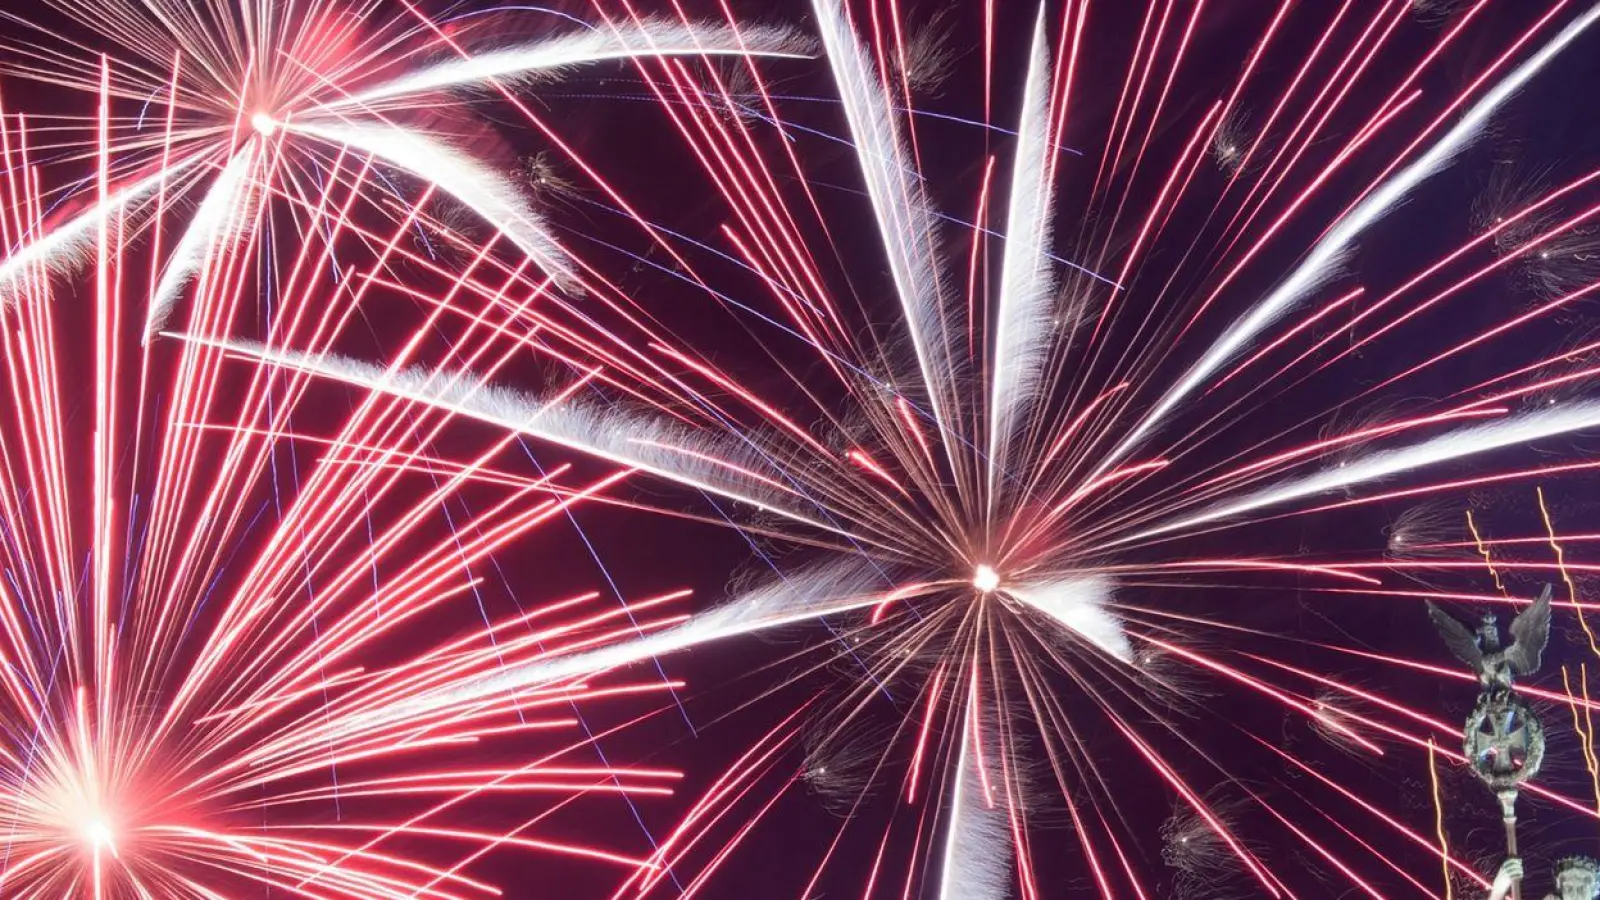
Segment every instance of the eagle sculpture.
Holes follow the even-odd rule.
[[[1550,632],[1552,586],[1547,583],[1538,599],[1516,615],[1510,626],[1512,644],[1502,648],[1496,615],[1485,613],[1476,632],[1431,602],[1428,601],[1429,613],[1435,627],[1453,654],[1477,672],[1482,689],[1490,694],[1509,691],[1516,676],[1531,674],[1538,669]]]

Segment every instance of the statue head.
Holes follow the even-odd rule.
[[[1590,857],[1574,856],[1561,859],[1556,864],[1554,876],[1554,886],[1558,900],[1597,900],[1600,896],[1600,864]]]
[[[1481,616],[1478,632],[1479,646],[1485,653],[1491,653],[1500,649],[1500,636],[1497,617],[1492,613],[1486,613]]]

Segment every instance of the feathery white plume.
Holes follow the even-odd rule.
[[[1120,620],[1106,608],[1112,585],[1110,580],[1102,576],[1087,576],[1006,587],[1006,593],[1015,600],[1049,617],[1076,635],[1123,662],[1132,662],[1132,648]]]
[[[350,110],[393,98],[425,92],[479,85],[491,79],[529,79],[583,64],[646,57],[698,55],[728,55],[807,58],[807,42],[785,29],[759,26],[739,28],[689,24],[664,20],[610,25],[527,44],[476,53],[439,62],[358,93],[317,106],[315,110]]]
[[[725,497],[813,527],[835,530],[791,508],[792,495],[753,473],[764,465],[759,458],[737,446],[711,439],[660,417],[634,414],[569,398],[550,400],[487,384],[472,372],[415,367],[397,370],[334,354],[312,354],[270,347],[251,341],[220,340],[173,333],[173,337],[386,394],[495,425],[520,434],[568,447],[622,466],[639,469],[672,482]]]
[[[1455,431],[1410,446],[1380,452],[1342,464],[1341,466],[1251,493],[1240,499],[1225,501],[1203,511],[1117,541],[1107,546],[1129,543],[1179,531],[1305,497],[1349,487],[1412,470],[1541,439],[1587,429],[1600,429],[1600,402],[1592,401],[1545,409],[1541,411]]]
[[[1053,288],[1049,249],[1053,209],[1048,175],[1050,158],[1049,111],[1050,63],[1043,11],[1041,7],[1033,38],[1013,169],[996,317],[988,444],[989,503],[993,504],[1000,471],[1005,468],[1003,450],[1013,433],[1016,417],[1033,399],[1053,336],[1050,320]]]
[[[509,180],[451,146],[426,134],[382,122],[354,122],[312,120],[283,123],[286,130],[364,151],[450,194],[504,234],[558,282],[570,283],[574,277],[568,256],[548,230],[546,224]]]
[[[1005,900],[1009,895],[1012,855],[1011,837],[1005,812],[997,805],[990,808],[978,767],[982,763],[972,752],[972,714],[964,715],[960,750],[951,788],[946,843],[940,879],[939,900]]]
[[[756,588],[735,599],[693,616],[679,625],[639,639],[596,650],[539,662],[486,679],[479,687],[485,694],[595,673],[727,638],[818,620],[882,603],[885,578],[880,567],[864,557],[844,557],[815,565]]]
[[[1174,408],[1266,328],[1281,317],[1335,271],[1357,238],[1369,227],[1399,205],[1410,191],[1444,166],[1475,139],[1491,115],[1574,40],[1600,18],[1600,3],[1571,23],[1476,102],[1456,124],[1425,153],[1370,193],[1322,238],[1289,277],[1241,319],[1234,323],[1166,394],[1105,459],[1097,473],[1112,467]]]
[[[944,327],[944,297],[932,254],[935,238],[935,219],[910,165],[891,110],[873,73],[865,49],[861,46],[838,0],[813,0],[822,38],[856,147],[856,154],[867,188],[911,338],[936,423],[943,433],[950,429],[944,395],[954,387],[954,373]]]
[[[236,152],[210,186],[167,261],[147,307],[144,337],[147,341],[164,325],[185,284],[204,264],[206,257],[214,243],[231,241],[245,224],[245,217],[236,202],[245,184],[245,175],[254,163],[254,148],[260,145],[253,141]]]
[[[531,689],[571,679],[582,678],[717,641],[839,615],[883,602],[884,577],[879,567],[864,557],[846,557],[807,568],[766,584],[665,630],[592,650],[573,653],[502,670],[467,687],[434,693],[374,711],[371,715],[381,719],[413,716],[422,711],[452,708],[503,693]]]
[[[35,239],[20,246],[0,263],[0,303],[9,303],[35,267],[42,267],[48,274],[58,274],[87,259],[95,237],[98,224],[107,216],[134,206],[156,192],[163,183],[191,167],[206,156],[200,153],[169,165],[165,170],[152,174],[110,194],[105,201],[96,204],[82,213],[45,231]]]

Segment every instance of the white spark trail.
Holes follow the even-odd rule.
[[[956,382],[944,328],[944,301],[936,267],[931,255],[936,231],[934,217],[909,162],[891,110],[874,75],[865,49],[861,46],[838,0],[813,0],[819,28],[856,149],[857,156],[884,246],[936,424],[944,435],[951,431],[943,394]]]
[[[1016,415],[1036,399],[1035,394],[1053,336],[1050,318],[1054,287],[1049,252],[1053,201],[1048,176],[1050,158],[1049,109],[1050,61],[1042,7],[1034,31],[1019,127],[1003,252],[1001,285],[997,305],[988,444],[988,503],[992,513],[1000,470],[1005,469],[1003,447],[1012,438]]]
[[[1012,846],[1006,818],[1001,809],[987,807],[975,757],[971,753],[973,717],[970,712],[963,717],[960,751],[949,794],[951,798],[938,900],[1006,900],[1009,896]]]
[[[555,239],[541,217],[508,179],[444,142],[421,133],[382,122],[352,122],[315,120],[280,123],[285,130],[364,151],[444,190],[502,232],[547,273],[565,286],[576,280],[566,252]]]
[[[812,566],[750,591],[738,598],[691,617],[679,625],[630,641],[509,668],[467,687],[426,695],[372,713],[385,719],[415,716],[418,712],[452,708],[504,693],[525,690],[590,676],[714,642],[826,618],[884,603],[884,576],[879,566],[864,557],[850,557]]]
[[[1428,151],[1372,192],[1331,229],[1287,279],[1225,333],[1131,431],[1102,464],[1096,475],[1118,462],[1169,413],[1266,328],[1289,311],[1321,282],[1332,276],[1357,237],[1401,203],[1407,193],[1443,167],[1476,138],[1489,118],[1557,55],[1600,18],[1600,3],[1562,30],[1537,53],[1517,67],[1482,98]]]
[[[1225,501],[1198,513],[1106,544],[1116,546],[1176,532],[1261,509],[1465,457],[1582,430],[1600,427],[1600,400],[1564,406],[1455,431],[1406,447],[1375,453],[1342,466],[1255,492],[1237,500]]]
[[[248,221],[236,202],[246,181],[245,175],[253,165],[257,142],[251,141],[231,158],[210,186],[171,254],[147,306],[144,340],[148,341],[164,325],[184,286],[201,269],[213,244],[230,242]]]
[[[223,340],[168,333],[175,338],[372,390],[494,425],[516,433],[573,449],[618,465],[650,473],[668,481],[728,498],[809,526],[841,534],[845,532],[790,509],[776,485],[738,471],[752,472],[763,463],[729,444],[712,440],[657,417],[631,414],[566,398],[552,401],[485,383],[481,377],[465,371],[410,368],[398,370],[332,354],[312,354],[270,347],[254,342]]]
[[[75,264],[87,262],[101,221],[106,217],[134,206],[156,192],[162,184],[207,157],[205,153],[198,153],[116,191],[84,212],[44,232],[35,239],[22,245],[0,262],[0,305],[10,305],[18,291],[26,287],[28,274],[34,267],[41,267],[51,274],[62,274]]]
[[[1006,587],[1006,594],[1018,602],[1043,614],[1104,652],[1125,663],[1132,662],[1132,649],[1121,620],[1106,609],[1112,590],[1112,581],[1104,576],[1087,576]]]
[[[636,24],[617,24],[524,45],[483,52],[434,64],[370,89],[314,107],[313,111],[350,110],[407,95],[479,85],[492,79],[523,81],[553,74],[575,66],[613,60],[688,55],[809,58],[807,42],[784,28],[750,27],[739,29],[664,21],[647,21]]]

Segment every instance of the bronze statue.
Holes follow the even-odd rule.
[[[1465,724],[1463,750],[1468,767],[1494,792],[1499,802],[1508,856],[1494,884],[1490,900],[1520,900],[1521,863],[1518,857],[1516,804],[1520,786],[1538,773],[1544,756],[1544,730],[1532,708],[1512,691],[1515,678],[1536,671],[1549,638],[1552,586],[1547,584],[1538,598],[1514,618],[1511,625],[1512,643],[1503,647],[1495,615],[1485,614],[1476,633],[1430,602],[1428,606],[1433,623],[1453,653],[1476,672],[1480,686],[1478,702]],[[1593,861],[1564,860],[1557,873],[1558,900],[1597,900]]]
[[[1477,632],[1473,631],[1430,601],[1427,606],[1434,625],[1454,655],[1475,670],[1484,693],[1502,693],[1509,690],[1515,677],[1536,671],[1548,640],[1550,627],[1552,586],[1547,584],[1538,599],[1515,616],[1510,627],[1514,642],[1502,648],[1497,618],[1492,614],[1484,614]]]

